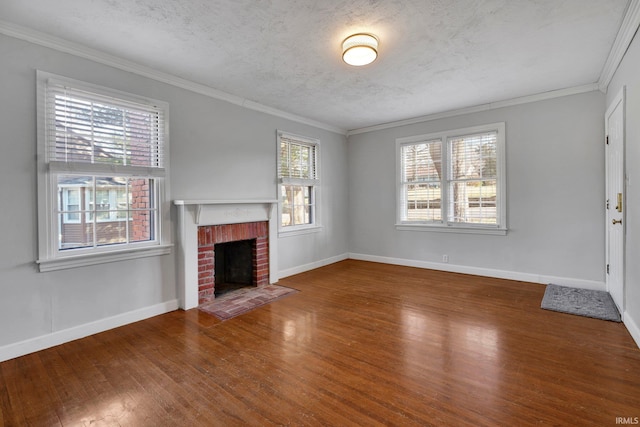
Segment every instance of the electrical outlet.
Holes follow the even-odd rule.
[[[446,255],[443,255],[442,260],[444,263],[448,263],[449,262],[449,258],[448,255],[444,254]]]

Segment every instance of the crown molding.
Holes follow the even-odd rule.
[[[631,0],[629,4],[613,45],[601,73],[598,84],[600,90],[605,92],[625,54],[635,35],[640,25],[640,0]]]
[[[343,135],[347,136],[456,116],[554,98],[597,90],[605,91],[635,34],[640,24],[640,0],[631,0],[613,46],[597,83],[563,89],[491,103],[443,112],[346,131],[345,129],[287,112],[201,84],[147,67],[61,38],[54,37],[41,32],[0,20],[0,33],[9,36],[116,68],[216,99],[249,109]]]
[[[597,91],[599,88],[597,82],[585,85],[562,89],[526,96],[490,103],[432,114],[378,125],[351,130],[347,132],[347,137],[358,134],[398,127],[446,118],[485,111],[512,106],[535,102],[588,92]]]
[[[346,136],[346,130],[321,122],[274,108],[198,83],[133,62],[74,42],[48,35],[38,31],[0,20],[0,34],[1,34],[86,59],[132,73],[193,92],[240,106],[244,108],[282,118]]]

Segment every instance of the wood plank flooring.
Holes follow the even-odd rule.
[[[545,311],[539,308],[545,287],[541,285],[349,260],[281,280],[279,284],[301,290],[297,294],[224,322],[197,310],[173,312],[5,362],[0,364],[0,426],[71,426],[84,425],[165,426],[324,425],[340,426],[413,425],[458,426],[543,425],[616,426],[617,417],[640,417],[640,351],[622,324]]]

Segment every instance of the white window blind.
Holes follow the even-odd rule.
[[[281,133],[279,137],[280,143],[279,177],[283,183],[304,183],[313,184],[317,182],[317,164],[316,160],[317,154],[317,144],[301,140],[301,138]]]
[[[47,83],[46,107],[47,151],[47,158],[53,170],[107,170],[125,170],[133,174],[137,173],[158,176],[164,173],[164,110],[155,106],[133,102],[70,87],[51,78]]]

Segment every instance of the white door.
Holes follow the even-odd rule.
[[[607,289],[622,315],[624,311],[624,246],[625,226],[624,213],[626,208],[624,162],[624,132],[625,104],[624,87],[605,112],[605,129],[607,137],[606,152],[606,193],[607,203],[606,226],[606,260],[607,266],[606,283]]]

